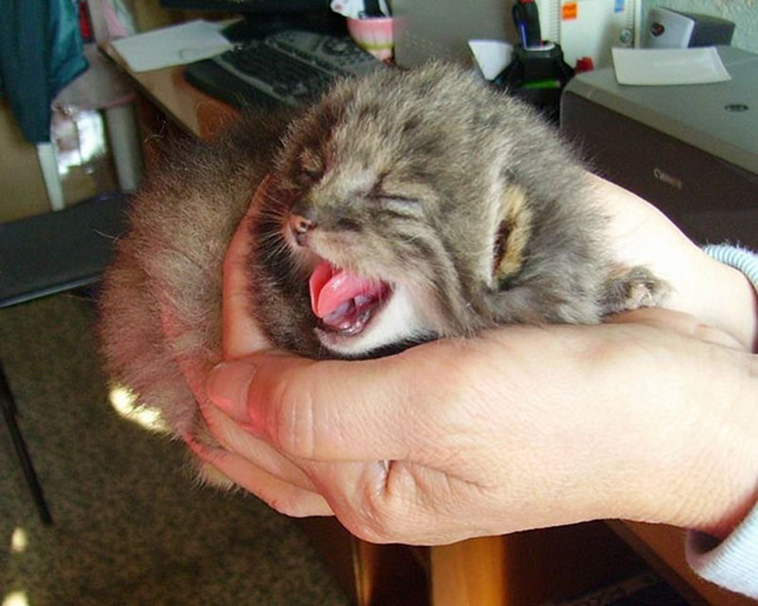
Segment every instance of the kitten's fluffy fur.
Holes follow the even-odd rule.
[[[468,74],[448,66],[434,65],[412,72],[386,71],[361,80],[345,81],[292,123],[280,144],[281,129],[248,121],[220,141],[179,151],[139,194],[132,213],[130,231],[118,244],[118,256],[106,279],[102,296],[102,337],[112,376],[134,389],[146,404],[159,407],[179,433],[195,431],[198,409],[175,360],[180,359],[205,373],[220,357],[221,264],[230,238],[265,174],[272,177],[254,226],[255,248],[251,264],[251,308],[274,343],[313,357],[376,355],[385,346],[443,336],[467,336],[487,326],[517,322],[596,323],[605,314],[635,305],[640,293],[654,302],[665,289],[643,269],[613,267],[602,243],[604,218],[598,213],[582,167],[554,132],[521,103],[491,91]],[[333,266],[384,285],[366,324],[356,332],[336,330],[318,322],[311,309],[307,279],[324,258]]]

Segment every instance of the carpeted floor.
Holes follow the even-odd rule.
[[[92,326],[94,315],[90,302],[72,295],[61,295],[0,311],[0,354],[18,403],[20,422],[56,522],[45,528],[39,521],[17,463],[6,428],[0,430],[0,604],[4,606],[123,605],[309,605],[337,605],[349,603],[307,540],[290,520],[275,513],[250,495],[222,493],[195,485],[187,468],[183,447],[118,415],[110,404],[107,383],[96,354]]]

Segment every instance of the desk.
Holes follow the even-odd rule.
[[[130,71],[120,56],[109,43],[102,47],[103,52],[119,65],[134,82],[143,97],[143,108],[145,101],[160,110],[174,125],[187,134],[203,139],[211,137],[225,125],[235,120],[238,115],[237,110],[190,85],[183,77],[183,66],[178,66],[138,73]]]
[[[532,606],[564,596],[577,595],[650,565],[693,604],[717,604],[721,606],[746,606],[755,602],[706,583],[695,576],[684,560],[682,531],[673,528],[624,522],[594,523],[471,540],[450,546],[422,549],[399,546],[375,546],[352,538],[333,520],[298,521],[313,539],[343,585],[361,606],[421,606],[426,603],[435,606]],[[158,110],[180,135],[208,138],[239,115],[232,107],[195,89],[183,79],[182,68],[176,67],[135,74],[128,71],[112,48],[106,47],[105,52],[127,71],[143,96],[142,104],[146,114]],[[155,125],[147,124],[148,133],[154,131]]]

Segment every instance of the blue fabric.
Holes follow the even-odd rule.
[[[744,248],[724,244],[720,245],[711,245],[704,247],[704,251],[711,257],[740,271],[745,274],[752,284],[758,288],[758,253],[754,253]]]
[[[88,67],[83,51],[76,6],[73,0],[0,0],[0,92],[7,96],[11,109],[19,123],[24,137],[34,143],[48,142],[50,138],[51,104],[58,92]]]

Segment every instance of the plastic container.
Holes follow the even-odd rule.
[[[394,25],[392,17],[374,17],[361,19],[347,18],[347,29],[354,41],[362,48],[369,52],[382,61],[390,60],[393,56],[394,40]]]

